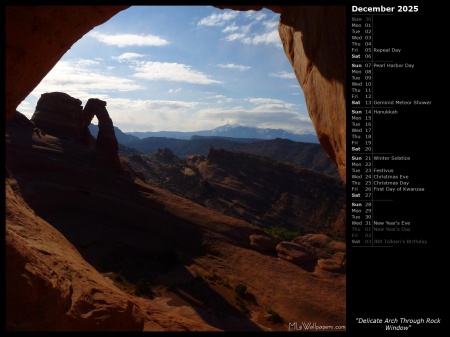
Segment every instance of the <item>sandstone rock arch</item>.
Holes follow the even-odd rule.
[[[120,168],[120,160],[118,154],[119,145],[115,135],[113,123],[106,108],[106,102],[96,98],[90,98],[83,109],[81,100],[62,92],[43,93],[37,103],[36,108],[31,120],[37,129],[49,134],[56,135],[63,138],[72,140],[85,145],[94,147],[96,151],[96,157],[99,163],[104,163],[114,169]],[[99,132],[95,141],[88,128],[95,115],[98,120],[98,124]]]
[[[286,54],[294,69],[298,81],[304,92],[309,113],[321,144],[329,155],[337,164],[341,177],[345,182],[346,166],[346,138],[345,134],[346,118],[345,73],[345,6],[267,6],[268,9],[281,14],[279,32]],[[11,119],[20,103],[45,76],[71,46],[85,34],[95,27],[105,22],[116,14],[131,6],[6,6],[6,120]],[[227,8],[237,10],[261,10],[263,6],[215,6],[222,9]]]

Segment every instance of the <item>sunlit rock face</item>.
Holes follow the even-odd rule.
[[[345,8],[341,6],[267,6],[268,9],[281,14],[279,31],[285,52],[293,67],[298,80],[304,92],[309,113],[321,143],[329,155],[336,163],[342,178],[345,182],[346,159],[345,114],[346,101],[345,96]],[[32,91],[71,46],[85,34],[95,27],[105,22],[120,11],[125,10],[128,6],[6,6],[6,119],[11,119],[21,101]],[[263,6],[215,6],[220,9],[228,8],[238,10],[261,10]]]
[[[279,32],[285,52],[294,69],[297,78],[304,92],[309,114],[316,130],[320,143],[328,154],[337,165],[341,177],[345,182],[346,162],[346,114],[345,69],[345,10],[344,6],[336,7],[317,7],[313,6],[303,7],[298,6],[282,12]]]
[[[342,179],[346,181],[346,108],[345,45],[346,41],[345,22],[345,6],[268,6],[267,8],[281,14],[278,31],[286,54],[293,67],[298,81],[304,92],[309,114],[321,144],[332,160],[336,163]],[[229,8],[237,10],[260,10],[263,6],[216,6],[220,8]]]

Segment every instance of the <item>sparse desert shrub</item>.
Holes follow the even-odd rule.
[[[300,231],[290,231],[286,229],[278,227],[274,227],[269,229],[265,229],[263,230],[272,235],[277,236],[283,240],[284,241],[291,241],[296,238],[302,235]]]
[[[203,273],[200,270],[196,269],[195,268],[194,275],[195,273],[195,278],[198,279],[204,279]]]
[[[284,320],[283,319],[279,314],[279,313],[271,309],[268,309],[267,312],[266,320],[270,322],[275,324],[279,324],[283,323]]]
[[[247,293],[247,286],[245,284],[239,283],[235,286],[235,294],[236,298],[240,298],[240,299],[244,298],[246,293]]]
[[[208,280],[212,282],[213,283],[217,282],[218,283],[220,284],[224,282],[223,281],[221,277],[214,272],[208,276]]]
[[[151,288],[151,284],[146,280],[144,279],[140,279],[137,283],[135,287],[135,291],[136,295],[141,296],[146,296],[150,298],[152,298],[154,297],[153,292]]]
[[[250,312],[248,308],[246,306],[244,302],[240,299],[238,299],[237,302],[236,302],[239,307],[244,314],[248,314]]]
[[[124,282],[124,278],[122,274],[122,271],[117,272],[114,276],[114,281],[119,282],[117,283],[122,283]]]

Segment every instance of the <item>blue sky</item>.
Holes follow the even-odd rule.
[[[52,70],[19,106],[18,110],[31,118],[40,95],[45,92],[62,91],[81,100],[84,105],[89,98],[99,98],[107,101],[107,107],[114,124],[124,132],[137,131],[192,131],[207,130],[227,124],[232,124],[264,128],[281,128],[297,133],[307,133],[314,132],[305,104],[304,96],[282,47],[278,32],[279,15],[268,10],[244,12],[218,9],[210,6],[134,6],[121,12],[102,25],[95,28],[75,43]]]

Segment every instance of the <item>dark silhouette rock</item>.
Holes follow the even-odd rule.
[[[34,127],[34,123],[29,120],[26,116],[21,113],[17,111],[16,112],[11,121],[12,122],[23,126]]]
[[[95,148],[101,160],[111,163],[115,165],[120,165],[118,153],[119,146],[115,135],[113,123],[106,108],[106,102],[96,98],[90,98],[87,102],[84,111],[86,127],[87,128],[95,114],[96,118],[97,116],[99,129],[95,146]]]
[[[159,158],[164,161],[167,162],[172,162],[178,158],[170,149],[166,148],[162,149],[158,148],[155,154],[155,157]]]
[[[81,140],[84,133],[83,113],[82,102],[78,99],[74,98],[67,94],[62,92],[43,93],[37,103],[35,111],[31,119],[35,126],[46,133],[59,137],[72,140]]]

